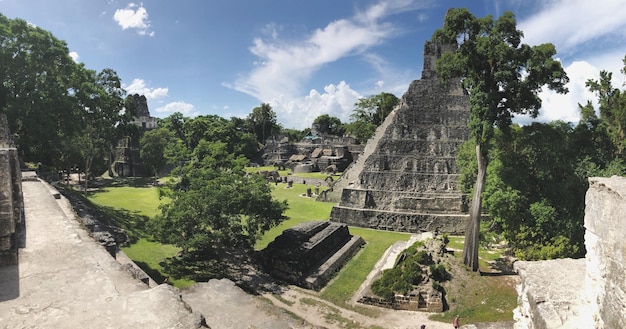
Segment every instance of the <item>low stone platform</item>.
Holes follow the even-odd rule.
[[[320,289],[330,280],[332,274],[341,268],[359,249],[365,243],[361,237],[354,237],[349,234],[347,225],[325,221],[312,221],[299,224],[286,230],[265,248],[261,253],[263,264],[266,271],[276,278],[300,286],[311,289]]]

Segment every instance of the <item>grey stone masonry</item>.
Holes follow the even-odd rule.
[[[330,279],[332,274],[341,268],[360,248],[364,242],[361,238],[350,235],[347,225],[322,221],[311,221],[302,223],[287,229],[265,248],[261,253],[265,270],[273,276],[278,279],[310,289],[321,289]]]
[[[587,270],[585,278],[587,296],[591,301],[594,317],[594,328],[626,328],[626,245],[625,241],[626,231],[626,178],[614,176],[610,178],[589,177],[589,189],[586,195],[586,203],[584,223],[585,227],[586,266]]]
[[[377,130],[373,138],[369,140],[361,157],[347,169],[333,187],[334,197],[341,196],[339,203],[331,212],[330,220],[356,226],[407,232],[438,231],[459,234],[463,232],[467,213],[467,197],[457,189],[458,169],[456,162],[457,150],[460,145],[468,140],[469,100],[459,80],[443,82],[435,72],[435,62],[442,52],[455,50],[454,45],[442,46],[427,41],[424,51],[424,67],[421,80],[413,81],[399,103]],[[334,201],[331,193],[326,201]]]
[[[11,265],[17,264],[18,260],[18,249],[24,246],[25,224],[23,210],[23,202],[20,164],[17,151],[12,144],[5,114],[0,116],[0,266]]]

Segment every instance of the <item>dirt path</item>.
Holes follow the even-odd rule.
[[[376,264],[364,283],[350,300],[350,304],[365,309],[371,309],[376,316],[367,316],[357,312],[334,305],[320,298],[317,292],[302,289],[296,286],[292,286],[280,296],[272,294],[264,294],[263,296],[272,301],[275,305],[287,310],[313,325],[325,328],[336,328],[340,329],[347,328],[364,328],[377,327],[389,329],[419,329],[421,324],[425,324],[427,329],[437,329],[452,328],[450,324],[432,321],[427,318],[431,313],[419,312],[390,310],[356,303],[357,299],[368,289],[372,282],[383,269],[392,268],[399,253],[416,241],[432,238],[432,234],[413,234],[408,242],[399,242],[390,247]]]
[[[312,324],[324,328],[332,329],[355,328],[364,328],[377,327],[389,329],[419,329],[421,324],[425,324],[427,329],[447,329],[452,328],[451,324],[432,321],[427,318],[431,313],[390,310],[359,304],[360,307],[372,309],[372,314],[379,314],[375,317],[367,316],[338,306],[330,303],[320,298],[317,293],[302,289],[291,285],[289,289],[279,296],[271,294],[262,295],[269,300],[275,305],[284,309],[294,314]]]

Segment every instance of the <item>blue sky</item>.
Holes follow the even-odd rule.
[[[583,85],[587,79],[597,78],[599,70],[611,70],[619,87],[624,80],[620,70],[626,50],[626,9],[622,0],[479,0],[475,1],[397,0],[340,1],[334,0],[228,0],[176,1],[146,0],[142,2],[111,0],[0,0],[0,12],[10,18],[20,18],[52,32],[57,38],[66,41],[73,57],[90,69],[112,68],[119,74],[127,92],[146,94],[151,115],[164,118],[177,110],[187,116],[216,114],[226,118],[245,116],[262,103],[269,103],[277,114],[278,120],[284,127],[302,129],[310,126],[314,118],[322,114],[329,114],[347,122],[357,99],[387,91],[401,97],[411,82],[421,76],[423,45],[442,24],[446,9],[465,5],[478,17],[489,15],[496,17],[506,10],[513,11],[525,36],[523,42],[532,45],[548,42],[555,44],[561,61],[570,77],[569,94],[562,96],[547,92],[542,94],[544,105],[538,121],[560,120],[578,122],[577,104],[593,98]],[[518,121],[524,123],[529,120],[521,117]]]

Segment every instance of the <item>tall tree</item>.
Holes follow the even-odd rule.
[[[163,169],[167,161],[165,155],[165,151],[170,133],[165,127],[144,132],[140,140],[140,155],[142,162],[151,168],[154,174],[155,182],[158,177],[158,172]]]
[[[75,76],[79,66],[71,59],[66,43],[55,38],[51,33],[20,19],[9,19],[0,13],[0,73],[4,103],[1,109],[7,116],[9,127],[14,136],[21,158],[25,161],[40,162],[47,165],[62,166],[67,157],[62,156],[73,143],[69,141],[75,137],[78,118],[73,94],[80,82]]]
[[[433,34],[433,41],[443,44],[454,44],[458,42],[458,49],[454,52],[443,53],[436,65],[437,71],[444,80],[461,79],[464,88],[468,91],[470,100],[470,132],[476,143],[476,153],[478,169],[470,211],[470,218],[467,223],[463,256],[464,263],[474,271],[478,271],[478,252],[481,212],[481,194],[483,190],[488,161],[488,148],[496,126],[506,131],[512,122],[513,114],[524,114],[536,117],[542,104],[538,93],[544,85],[560,93],[567,93],[565,85],[569,80],[560,63],[552,57],[557,53],[553,44],[544,44],[532,47],[521,43],[523,32],[517,29],[514,13],[506,12],[495,21],[491,16],[477,18],[465,8],[449,9],[444,20],[444,26]]]
[[[264,144],[267,138],[278,132],[279,132],[280,128],[277,122],[277,118],[275,113],[270,105],[271,104],[263,103],[258,107],[255,107],[252,111],[247,117],[246,120],[251,130],[255,135],[259,143]]]
[[[80,148],[84,163],[84,171],[87,176],[103,172],[108,162],[104,159],[109,159],[112,146],[119,136],[116,130],[124,124],[124,96],[126,92],[121,86],[121,82],[115,71],[111,69],[105,69],[99,73],[91,70],[83,69],[81,79],[82,83],[76,91],[76,95],[80,109],[81,125],[74,128],[81,129],[81,133],[77,141],[77,146]],[[85,193],[88,187],[88,179],[85,179]]]
[[[594,92],[598,98],[600,118],[601,124],[599,128],[604,131],[614,146],[614,157],[622,158],[622,160],[626,160],[626,93],[612,85],[612,73],[604,70],[600,72],[600,76],[598,80],[589,79],[586,84],[590,91]],[[622,73],[626,74],[626,55],[623,60],[624,66]],[[587,107],[591,107],[588,111],[594,110],[589,103]],[[581,107],[582,111],[585,107]]]

